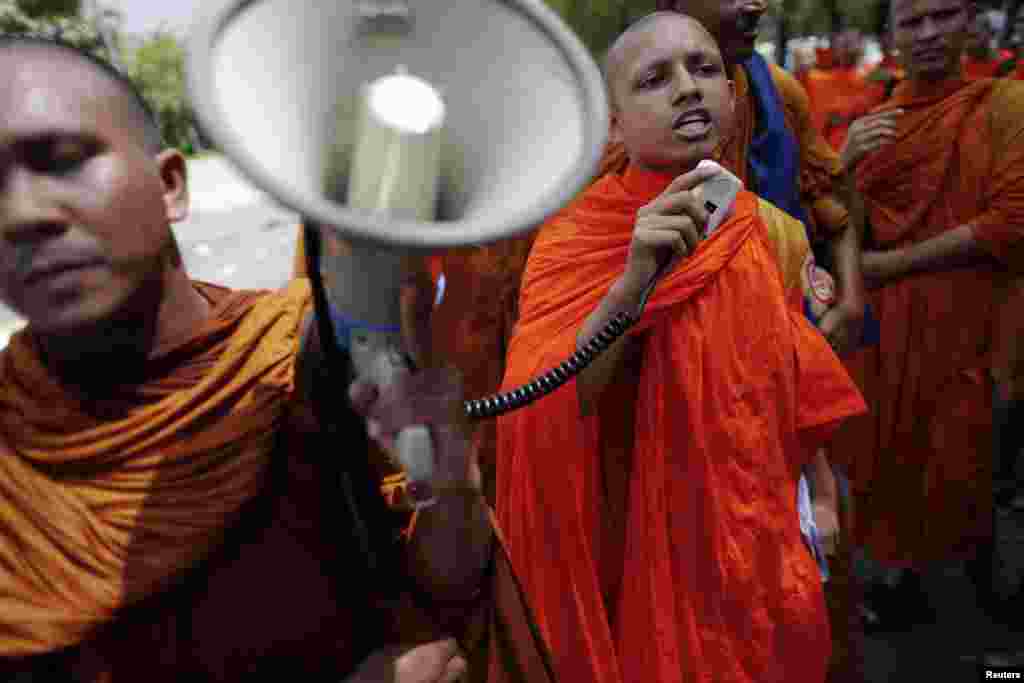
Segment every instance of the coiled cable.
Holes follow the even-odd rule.
[[[661,264],[644,289],[638,309],[635,313],[619,312],[595,335],[563,362],[530,382],[509,391],[463,402],[465,413],[470,419],[479,420],[494,418],[531,404],[558,389],[589,366],[595,359],[628,331],[641,317],[648,299],[661,276],[674,263],[672,258]]]

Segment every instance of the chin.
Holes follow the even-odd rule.
[[[113,317],[118,308],[118,301],[98,296],[82,296],[48,306],[47,310],[36,315],[31,311],[26,311],[25,316],[29,321],[30,326],[36,333],[51,334],[70,334],[87,331],[101,325]]]

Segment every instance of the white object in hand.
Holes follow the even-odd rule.
[[[703,160],[698,164],[697,169],[709,168],[715,171],[715,175],[703,182],[697,189],[700,197],[710,214],[704,234],[705,239],[713,234],[732,212],[736,197],[743,188],[742,182],[733,174],[712,160]]]

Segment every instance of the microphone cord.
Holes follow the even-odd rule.
[[[639,307],[635,313],[619,312],[595,335],[563,362],[530,382],[509,391],[463,402],[465,413],[470,419],[479,420],[495,418],[531,404],[557,390],[592,364],[595,359],[621,337],[639,320],[658,281],[674,260],[669,257],[651,277],[642,293]]]

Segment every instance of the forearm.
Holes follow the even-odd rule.
[[[440,603],[463,603],[471,600],[477,594],[490,559],[493,535],[488,509],[483,498],[477,476],[470,480],[440,487],[436,504],[419,512],[407,550],[410,574],[421,590]]]
[[[577,378],[577,391],[582,414],[589,415],[594,411],[601,394],[613,378],[632,340],[628,333],[617,340],[591,363]],[[614,283],[599,305],[584,322],[577,336],[577,348],[582,347],[602,330],[614,316],[620,312],[635,313],[639,307],[640,295],[639,291],[631,291],[621,280]]]
[[[811,460],[806,469],[813,493],[814,502],[836,503],[837,499],[837,488],[834,474],[823,449],[819,449]]]
[[[865,288],[861,263],[861,255],[867,220],[866,211],[861,197],[855,186],[854,180],[851,174],[845,173],[841,176],[841,193],[848,212],[847,222],[841,231],[833,237],[832,245],[838,303],[851,310],[859,310],[863,308],[865,295]]]
[[[994,261],[974,234],[973,227],[968,223],[924,241],[905,248],[905,268],[907,274],[943,271],[989,263]]]
[[[865,289],[861,263],[861,242],[860,229],[851,221],[843,231],[834,237],[831,243],[833,255],[837,293],[837,304],[851,311],[860,311],[864,308]]]

